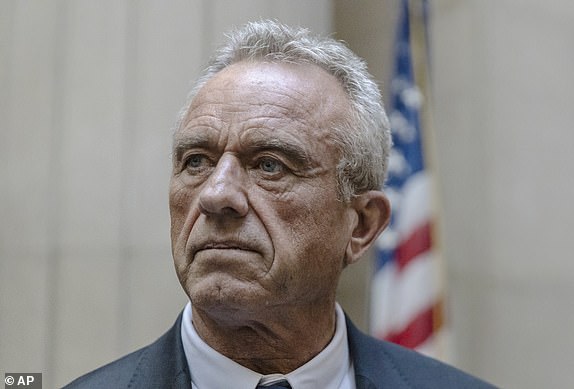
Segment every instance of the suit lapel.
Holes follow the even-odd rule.
[[[191,379],[181,340],[181,325],[182,315],[180,314],[177,320],[171,329],[155,342],[147,348],[140,358],[130,382],[130,387],[145,388],[164,388],[191,389]]]
[[[357,389],[368,389],[391,388],[395,389],[406,388],[410,388],[395,366],[395,364],[385,350],[382,343],[366,335],[356,328],[347,316],[346,318],[347,330],[350,354],[353,361],[355,372],[355,378]]]

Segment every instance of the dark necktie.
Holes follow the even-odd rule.
[[[287,380],[283,380],[278,382],[277,382],[267,386],[259,384],[256,388],[257,389],[291,389],[291,387]]]

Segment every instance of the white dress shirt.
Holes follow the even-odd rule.
[[[191,305],[189,302],[184,309],[181,331],[182,342],[187,362],[189,367],[193,389],[254,389],[260,382],[265,384],[284,379],[288,380],[293,389],[313,389],[322,388],[345,389],[355,389],[355,383],[354,370],[349,353],[347,338],[347,332],[344,315],[340,306],[336,304],[336,331],[330,343],[315,357],[299,368],[285,375],[280,374],[262,375],[239,364],[219,353],[202,340],[196,331],[192,323],[192,312]]]

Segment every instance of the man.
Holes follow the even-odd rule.
[[[367,72],[365,64],[340,42],[311,36],[306,30],[289,28],[274,21],[253,22],[233,33],[194,87],[174,134],[172,174],[169,193],[172,249],[177,275],[190,301],[172,329],[155,343],[74,381],[69,387],[102,388],[295,388],[485,388],[491,386],[455,369],[402,348],[367,337],[352,325],[334,299],[341,271],[361,257],[385,227],[391,210],[382,188],[390,146],[389,128],[377,87]]]

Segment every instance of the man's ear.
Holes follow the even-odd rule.
[[[348,243],[345,256],[346,264],[351,264],[357,261],[362,256],[388,224],[390,220],[390,204],[385,194],[381,191],[370,191],[354,197],[351,201],[351,206],[357,214],[357,223],[353,229],[351,238]]]

